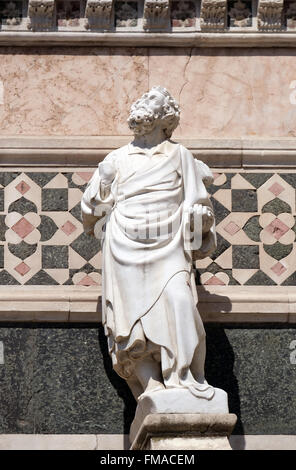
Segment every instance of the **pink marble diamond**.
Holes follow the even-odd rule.
[[[212,276],[209,280],[204,283],[206,285],[227,285],[224,282],[214,275],[215,276]]]
[[[71,234],[78,228],[68,220],[61,228],[61,229],[65,234],[69,236]]]
[[[238,225],[231,221],[224,227],[224,230],[232,236],[240,230],[240,227]]]
[[[23,195],[24,194],[30,189],[30,187],[27,183],[22,180],[15,188]]]
[[[282,263],[279,262],[275,264],[271,269],[277,276],[279,276],[284,273],[287,269],[285,267]]]
[[[29,272],[31,268],[25,263],[23,262],[21,263],[14,268],[19,274],[23,276],[28,272]]]
[[[273,220],[265,229],[270,233],[278,240],[289,230],[289,227],[280,220],[277,218]]]
[[[78,284],[79,285],[87,286],[98,285],[89,275],[87,275],[83,278],[82,278]]]
[[[93,172],[77,172],[76,174],[86,182],[88,182],[91,178],[93,176]]]
[[[11,227],[12,230],[19,235],[23,239],[34,230],[34,226],[23,217],[18,221],[18,222]]]
[[[272,193],[276,196],[278,196],[284,189],[285,188],[278,183],[276,182],[269,188],[268,188],[271,193]]]

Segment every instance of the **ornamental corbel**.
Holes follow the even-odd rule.
[[[222,30],[226,28],[227,8],[227,0],[202,0],[201,4],[200,21],[200,26],[202,31],[217,31]]]
[[[144,4],[143,21],[143,28],[147,30],[163,29],[167,29],[170,24],[170,0],[145,0]]]
[[[110,29],[111,25],[112,18],[113,0],[87,0],[85,12],[86,22],[86,29]]]
[[[52,29],[53,25],[54,7],[54,0],[29,0],[28,11],[29,22],[28,23],[28,28],[34,31],[43,30],[47,30]]]
[[[262,31],[269,31],[280,30],[283,25],[283,12],[284,0],[259,0],[257,16],[258,25],[258,29]]]

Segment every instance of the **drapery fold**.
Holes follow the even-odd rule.
[[[195,160],[190,152],[182,145],[167,141],[164,148],[160,146],[158,155],[146,158],[140,153],[130,154],[130,146],[124,147],[106,157],[117,169],[117,174],[106,195],[103,191],[98,169],[94,174],[83,196],[82,211],[85,229],[90,233],[97,222],[94,233],[102,239],[103,261],[103,322],[109,341],[109,347],[115,369],[125,378],[133,374],[132,360],[137,360],[137,353],[148,351],[162,358],[164,376],[169,384],[175,371],[181,381],[182,370],[188,369],[200,344],[204,349],[204,331],[195,303],[196,289],[192,279],[192,261],[206,256],[215,249],[216,239],[214,224],[206,234],[202,230],[202,219],[203,207],[212,208],[203,180],[212,176],[207,166]],[[183,309],[184,328],[194,328],[191,339],[185,344],[182,338],[184,352],[176,351],[179,339],[172,332],[177,328],[177,334],[185,336],[180,330]],[[187,296],[189,300],[170,303],[168,292],[173,295],[171,288],[172,282],[179,291],[175,293],[179,300]],[[200,363],[197,371],[192,371],[194,376],[201,375]],[[193,233],[191,224],[195,220]]]

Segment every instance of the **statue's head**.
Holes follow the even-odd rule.
[[[129,127],[135,135],[143,135],[148,134],[153,131],[156,126],[161,126],[166,137],[170,138],[173,132],[178,125],[180,117],[180,109],[178,104],[175,100],[165,88],[158,86],[154,86],[149,92],[145,93],[142,97],[132,104],[128,122]]]

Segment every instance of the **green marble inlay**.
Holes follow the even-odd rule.
[[[271,173],[240,173],[240,175],[256,188],[258,189],[261,186],[269,179],[274,175]]]
[[[263,271],[259,270],[243,285],[258,286],[275,286],[276,284],[270,277],[266,275]]]
[[[290,254],[293,248],[293,244],[287,245],[285,245],[277,241],[276,243],[272,245],[268,245],[264,244],[263,246],[266,253],[277,260],[280,260],[284,258]]]
[[[256,242],[260,242],[260,233],[262,230],[262,228],[259,223],[259,217],[261,216],[252,216],[246,223],[243,228],[244,231],[248,237],[252,240]]]
[[[232,192],[232,211],[237,212],[257,212],[257,195],[256,190],[250,189],[233,189]]]
[[[233,269],[259,269],[259,245],[233,245],[232,249],[233,255]]]
[[[281,213],[292,213],[291,208],[289,204],[278,198],[275,198],[269,202],[264,205],[262,209],[262,213],[271,213],[277,216]]]
[[[2,324],[0,328],[0,341],[4,343],[5,361],[0,366],[0,433],[57,434],[98,434],[102,433],[111,434],[128,433],[135,409],[135,402],[126,384],[113,371],[102,326],[84,325],[50,325]],[[237,413],[238,423],[233,434],[295,434],[296,410],[295,384],[296,380],[296,365],[291,362],[291,342],[296,339],[296,327],[281,325],[236,325],[206,324],[207,342],[206,375],[208,382],[228,392],[230,412]]]

